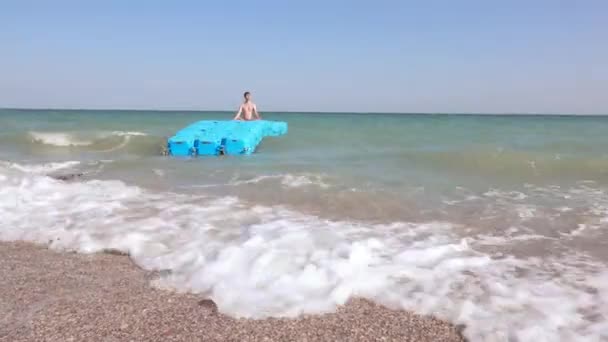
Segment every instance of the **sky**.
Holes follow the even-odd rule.
[[[0,0],[0,107],[42,108],[157,109],[229,110],[237,108],[245,90],[251,91],[260,111],[288,111],[505,113],[608,114],[608,0],[511,0],[507,1],[471,0],[420,1],[396,0],[316,0],[296,1],[278,0],[224,1],[96,0],[83,1],[49,0]]]

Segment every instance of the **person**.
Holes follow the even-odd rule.
[[[254,120],[260,120],[261,118],[256,106],[251,100],[251,96],[250,92],[245,92],[243,96],[244,96],[244,102],[240,106],[233,120],[243,120],[247,121]]]

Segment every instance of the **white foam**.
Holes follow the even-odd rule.
[[[474,239],[470,239],[471,242],[477,245],[491,245],[495,246],[502,245],[511,245],[515,242],[520,241],[543,240],[554,240],[556,239],[536,234],[523,234],[502,236],[486,235],[477,235]]]
[[[519,191],[502,191],[498,189],[491,189],[483,194],[484,196],[489,197],[494,197],[513,200],[521,200],[525,199],[529,196]]]
[[[263,181],[275,179],[280,179],[284,176],[280,175],[260,175],[262,176],[258,176],[248,179],[241,179],[240,180],[238,176],[233,177],[233,179],[227,184],[226,185],[236,186],[248,184],[255,184],[259,183]]]
[[[37,143],[42,144],[59,147],[69,147],[88,146],[92,145],[97,141],[113,136],[124,137],[123,143],[118,147],[105,151],[99,151],[102,152],[109,152],[124,147],[131,136],[146,136],[147,134],[142,132],[132,131],[95,132],[88,133],[89,138],[84,138],[75,132],[39,132],[31,131],[29,134],[32,140]],[[81,132],[80,135],[85,134]]]
[[[254,317],[285,316],[329,311],[354,296],[364,297],[392,306],[435,315],[453,322],[466,324],[465,335],[473,341],[596,341],[608,337],[608,274],[606,266],[586,256],[571,252],[567,259],[560,257],[535,258],[495,257],[475,250],[476,236],[463,240],[454,232],[461,228],[446,222],[375,224],[341,221],[329,221],[278,207],[248,207],[235,198],[216,198],[168,193],[153,193],[116,181],[61,182],[32,174],[8,172],[0,168],[0,240],[25,240],[49,244],[51,248],[66,249],[89,253],[111,248],[130,253],[135,262],[147,269],[172,269],[171,274],[157,281],[157,286],[206,294],[216,301],[221,311],[234,316]]]
[[[55,146],[61,147],[78,146],[87,146],[93,144],[95,140],[89,140],[77,138],[70,133],[58,132],[29,132],[30,136],[31,136],[33,141],[37,143]]]
[[[40,164],[25,164],[15,163],[4,161],[0,161],[0,167],[3,167],[12,169],[27,173],[40,174],[45,174],[64,169],[68,169],[73,168],[81,163],[79,161],[75,161],[55,162]]]
[[[112,135],[119,136],[147,136],[147,134],[142,132],[132,131],[114,131],[113,130]]]
[[[318,186],[322,188],[328,188],[329,185],[323,182],[322,177],[317,175],[294,175],[288,174],[283,176],[281,180],[281,184],[287,187],[301,187],[310,185],[314,185]]]
[[[310,185],[314,185],[318,186],[322,188],[327,188],[330,186],[323,182],[323,176],[314,174],[277,174],[275,175],[267,175],[257,176],[251,179],[243,180],[235,179],[231,180],[230,185],[236,186],[246,184],[254,184],[269,180],[280,180],[281,184],[286,187],[296,188]]]
[[[588,225],[586,224],[579,224],[578,223],[577,228],[570,232],[570,235],[577,236],[577,235],[581,235],[588,227]]]
[[[517,205],[516,204],[515,209],[518,215],[522,220],[526,220],[530,219],[534,217],[537,210],[533,207],[528,205]]]
[[[209,184],[197,185],[191,186],[193,185],[186,186],[189,188],[207,188],[227,186],[238,186],[256,184],[268,181],[280,181],[281,185],[287,188],[297,188],[307,186],[317,186],[321,188],[328,188],[331,186],[323,181],[323,176],[312,174],[276,174],[274,175],[262,175],[247,179],[241,179],[237,176],[233,177],[229,182],[225,183]]]

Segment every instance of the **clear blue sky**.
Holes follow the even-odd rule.
[[[243,91],[250,90],[261,110],[328,111],[580,113],[608,115],[608,0],[524,0],[366,1],[348,0],[172,1],[116,0],[92,1],[0,0],[0,107],[207,109],[236,109]]]

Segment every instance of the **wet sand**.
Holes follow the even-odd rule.
[[[439,320],[402,311],[391,310],[368,301],[355,299],[331,314],[305,316],[295,319],[267,319],[261,320],[235,319],[219,313],[211,300],[191,294],[178,294],[153,288],[148,283],[155,275],[137,268],[127,256],[107,254],[86,255],[55,252],[40,246],[21,242],[0,242],[0,335],[0,341],[239,341],[464,341],[456,326]]]

